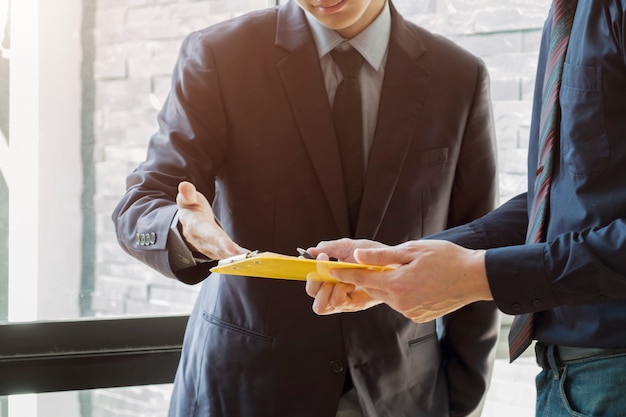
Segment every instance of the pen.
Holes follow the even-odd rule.
[[[301,248],[298,247],[297,250],[298,252],[303,258],[308,259],[316,259],[315,257],[305,250]],[[338,259],[334,257],[330,257],[329,260],[332,261],[338,261]]]
[[[303,258],[308,259],[315,259],[315,257],[302,248],[298,247],[297,250],[298,252]]]

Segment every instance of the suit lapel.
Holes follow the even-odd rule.
[[[360,214],[356,232],[357,237],[375,238],[377,234],[400,176],[410,143],[415,134],[416,127],[426,96],[429,85],[429,71],[417,59],[425,52],[425,48],[416,32],[404,20],[391,5],[392,17],[391,35],[380,102],[378,118],[367,171]]]
[[[277,68],[290,101],[293,113],[304,143],[325,194],[341,235],[349,236],[349,224],[340,159],[333,125],[331,109],[324,84],[316,47],[303,12],[295,2],[291,1],[279,9],[277,26],[276,45],[286,51],[287,55],[277,63]]]

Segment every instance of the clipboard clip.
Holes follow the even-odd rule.
[[[218,265],[226,265],[256,256],[260,252],[257,250],[256,250],[241,254],[235,255],[218,261]]]

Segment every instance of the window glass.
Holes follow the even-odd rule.
[[[181,41],[189,32],[248,11],[268,6],[268,0],[245,0],[178,2],[103,2],[76,0],[47,1],[34,0],[0,0],[0,188],[0,322],[61,319],[88,317],[189,313],[198,289],[163,277],[123,252],[116,242],[110,213],[124,191],[126,175],[144,158],[148,139],[156,128],[156,114],[169,90],[170,76]]]
[[[168,406],[172,388],[170,384],[136,387],[130,387],[37,394],[30,394],[7,397],[0,397],[0,417],[30,417],[109,417],[118,416],[141,417],[167,417]]]

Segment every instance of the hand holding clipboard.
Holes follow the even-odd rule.
[[[323,281],[335,281],[326,271],[333,269],[349,268],[366,269],[377,271],[392,270],[394,267],[384,266],[378,266],[332,260],[325,261],[313,259],[305,250],[302,258],[270,252],[262,252],[254,251],[220,260],[217,266],[211,268],[211,272],[232,275],[267,278],[305,281],[310,273],[317,272],[314,276]]]

